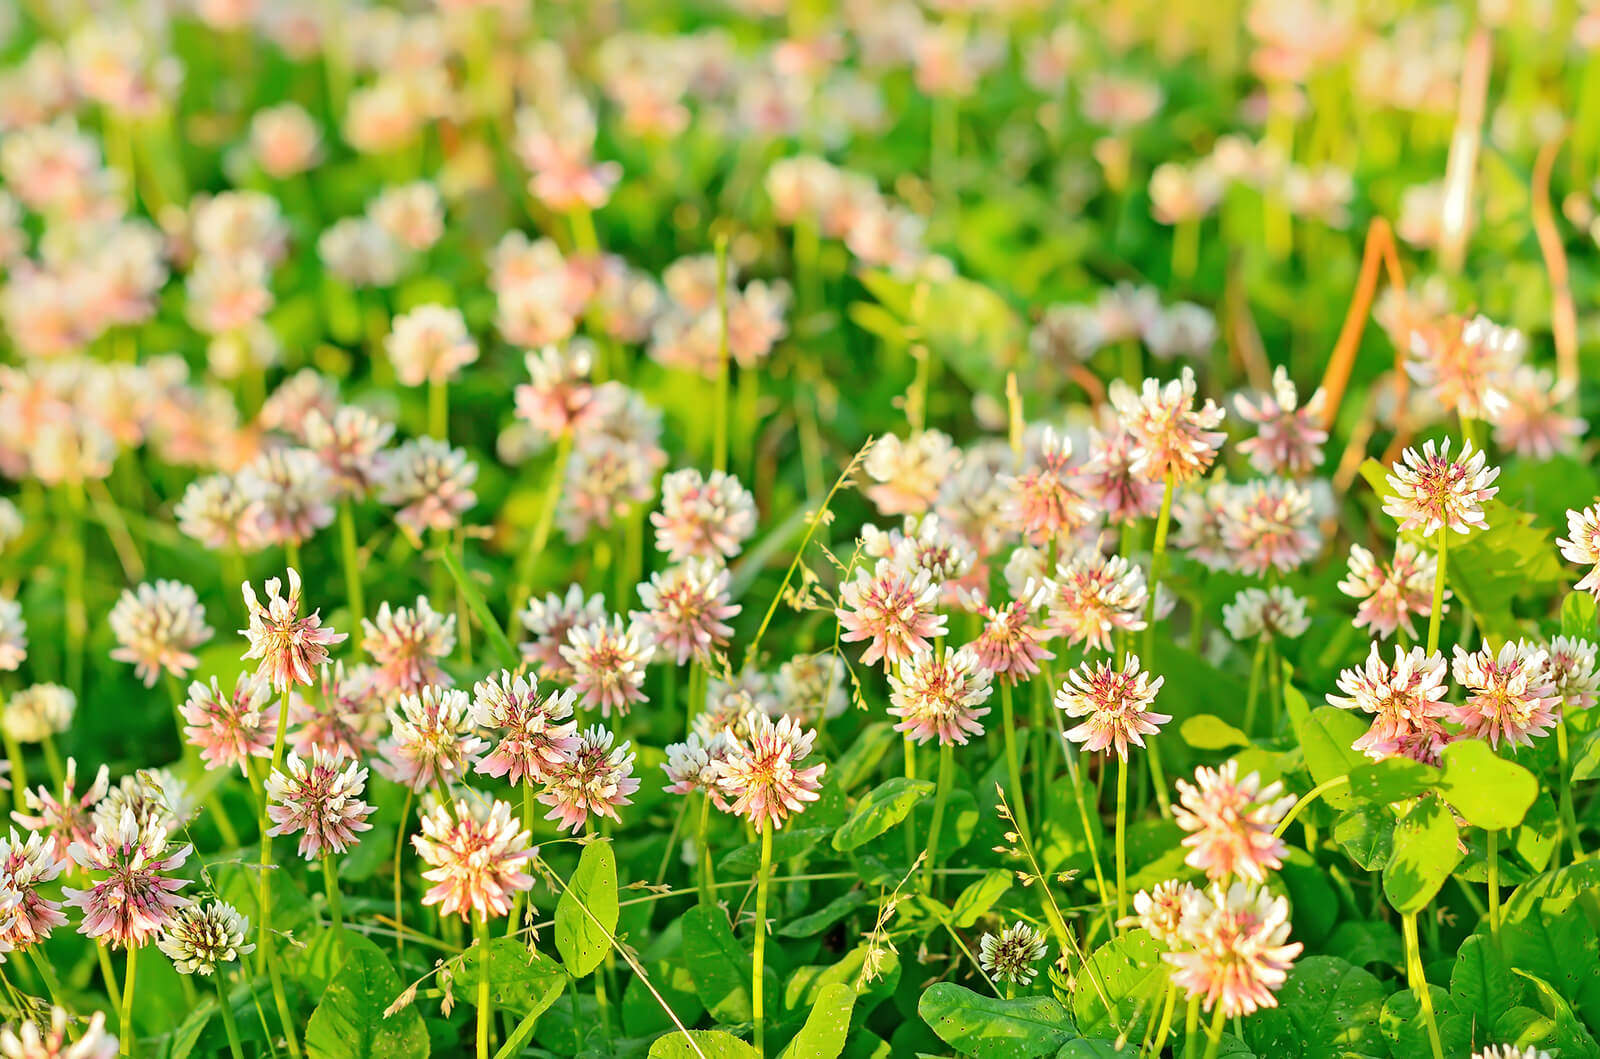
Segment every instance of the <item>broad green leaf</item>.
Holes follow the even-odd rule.
[[[718,1022],[731,1024],[751,1020],[751,969],[750,956],[734,937],[721,909],[695,907],[682,916],[684,956],[692,974],[696,993],[708,1011]]]
[[[1055,999],[1041,995],[1010,1000],[985,996],[950,982],[938,982],[926,989],[918,1003],[918,1013],[940,1039],[962,1053],[980,1059],[1030,1059],[1055,1053],[1074,1033],[1068,1013]]]
[[[1395,819],[1387,807],[1364,805],[1347,811],[1338,818],[1333,829],[1333,838],[1358,866],[1367,871],[1382,870],[1392,856]]]
[[[1284,700],[1295,733],[1313,780],[1318,784],[1344,776],[1367,762],[1366,756],[1351,748],[1354,741],[1366,731],[1367,726],[1361,719],[1346,711],[1330,706],[1310,708],[1302,692],[1291,684],[1284,684]],[[1353,796],[1346,787],[1336,787],[1326,792],[1324,799],[1332,808],[1345,808],[1352,802]]]
[[[918,802],[931,795],[936,786],[931,780],[896,777],[884,782],[862,797],[855,807],[850,816],[834,835],[833,847],[840,852],[850,851],[877,837],[904,820]]]
[[[194,1050],[213,1015],[218,1012],[218,1001],[208,995],[200,1001],[171,1035],[170,1046],[166,1053],[166,1059],[186,1059],[193,1054]]]
[[[1502,923],[1515,923],[1538,916],[1555,916],[1560,914],[1586,893],[1600,886],[1600,860],[1590,859],[1539,875],[1518,887],[1502,908]]]
[[[1296,1055],[1303,1059],[1337,1059],[1354,1054],[1375,1054],[1383,1049],[1379,1020],[1387,993],[1377,978],[1366,970],[1333,956],[1309,956],[1298,960],[1277,997],[1278,1007],[1263,1009],[1245,1023],[1246,1038],[1252,1050],[1261,1056]]]
[[[1439,782],[1440,773],[1437,768],[1402,757],[1397,756],[1358,766],[1350,771],[1350,790],[1360,801],[1383,806],[1417,797]]]
[[[508,667],[517,667],[521,660],[488,607],[477,585],[462,567],[460,560],[451,547],[437,549],[437,554],[453,578],[463,600],[482,628],[501,665]]]
[[[1450,982],[1450,993],[1454,1008],[1472,1021],[1475,1039],[1480,1039],[1502,1014],[1514,1004],[1515,996],[1511,975],[1503,957],[1489,938],[1480,933],[1467,938],[1458,951]]]
[[[874,771],[885,754],[897,742],[899,735],[888,722],[874,722],[864,727],[833,767],[829,769],[829,775],[836,778],[842,790],[852,790],[861,784]]]
[[[1586,734],[1575,748],[1572,758],[1571,775],[1573,781],[1588,781],[1600,777],[1600,727]]]
[[[1550,1048],[1558,1055],[1576,1055],[1591,1056],[1600,1055],[1600,1047],[1586,1028],[1581,1023],[1568,998],[1548,981],[1513,965],[1512,971],[1515,975],[1533,984],[1545,1015],[1553,1025],[1543,1036],[1540,1046]]]
[[[1201,714],[1186,719],[1180,726],[1180,736],[1189,746],[1202,750],[1218,750],[1250,745],[1250,739],[1243,731],[1211,714]]]
[[[658,1038],[651,1046],[648,1053],[648,1059],[716,1059],[758,1059],[759,1054],[751,1045],[728,1033],[717,1030],[690,1030],[687,1035],[693,1039],[693,1046],[686,1040],[683,1032],[675,1030]]]
[[[1448,810],[1437,798],[1424,797],[1397,824],[1394,831],[1393,854],[1383,873],[1384,892],[1393,907],[1401,913],[1416,913],[1427,905],[1449,877],[1462,855],[1457,846],[1457,828]]]
[[[796,938],[810,937],[833,925],[867,902],[868,896],[863,890],[855,889],[833,899],[819,909],[779,925],[775,933],[781,936]]]
[[[1590,639],[1595,636],[1597,605],[1590,593],[1574,591],[1569,593],[1563,601],[1560,613],[1562,635]]]
[[[610,842],[592,842],[584,847],[577,867],[558,901],[554,918],[556,947],[568,971],[575,977],[585,977],[598,966],[611,946],[611,936],[616,927],[618,916],[617,882],[615,858]]]
[[[1502,830],[1518,826],[1538,794],[1538,782],[1526,768],[1499,757],[1487,744],[1478,740],[1461,740],[1448,745],[1443,752],[1443,772],[1439,782],[1440,791],[1454,809],[1470,824],[1487,829]]]
[[[822,988],[803,1027],[780,1054],[779,1059],[836,1059],[844,1049],[856,998],[855,990],[840,983],[829,983]]]
[[[814,1005],[824,988],[830,984],[846,984],[857,992],[857,1007],[863,1014],[895,992],[900,980],[901,970],[898,956],[892,952],[879,956],[878,975],[869,981],[862,974],[870,947],[863,942],[830,966],[809,966],[796,969],[784,984],[785,1007],[794,1010]]]
[[[519,1018],[542,1012],[550,1007],[560,995],[567,982],[567,976],[561,965],[550,958],[531,949],[518,938],[500,937],[491,939],[488,947],[490,994],[496,1008],[515,1011]],[[482,950],[476,943],[464,955],[461,969],[456,976],[456,981],[462,988],[476,990]]]
[[[641,1037],[667,1031],[673,1027],[672,1019],[663,1008],[662,1002],[687,1025],[694,1025],[705,1011],[695,991],[693,977],[687,964],[681,960],[656,959],[642,961],[651,988],[647,988],[645,979],[637,975],[630,976],[625,987],[621,1006],[623,1026],[628,1036]]]
[[[1595,932],[1581,912],[1574,909],[1556,917],[1534,916],[1519,923],[1502,926],[1501,941],[1506,959],[1513,972],[1534,976],[1551,987],[1587,1019],[1600,1025],[1600,977],[1595,972],[1600,966],[1600,945]]]
[[[1140,1054],[1139,1049],[1131,1044],[1120,1046],[1113,1040],[1089,1039],[1081,1038],[1069,1041],[1056,1054],[1056,1059],[1136,1059]]]
[[[304,1041],[309,1059],[420,1059],[429,1055],[429,1039],[421,1018],[413,1005],[405,1005],[388,1017],[384,1013],[400,994],[403,986],[394,970],[381,954],[365,948],[355,948],[335,974],[306,1025]]]
[[[776,864],[806,854],[828,835],[828,828],[787,828],[773,832],[771,860]],[[750,875],[759,868],[761,843],[755,842],[740,847],[727,854],[718,864],[718,873],[730,875]]]
[[[1389,1042],[1391,1055],[1408,1059],[1424,1059],[1433,1054],[1417,998],[1409,989],[1403,988],[1389,996],[1380,1015],[1380,1030]],[[1470,1055],[1473,1028],[1470,1017],[1453,1010],[1450,994],[1433,984],[1428,984],[1429,994],[1432,1001],[1444,1055],[1449,1059]]]
[[[1136,929],[1112,939],[1095,950],[1088,960],[1104,986],[1113,1011],[1108,1013],[1094,985],[1092,976],[1086,972],[1079,975],[1080,987],[1073,994],[1073,1013],[1080,1031],[1087,1036],[1114,1036],[1122,1034],[1138,1040],[1150,1022],[1157,1018],[1160,995],[1168,980],[1168,966],[1161,961],[1161,949],[1146,931]]]
[[[972,926],[978,919],[987,914],[997,901],[1010,889],[1014,876],[1012,872],[1004,869],[994,869],[966,887],[951,906],[950,918],[953,925],[962,929]]]

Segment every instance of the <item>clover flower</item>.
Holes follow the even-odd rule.
[[[1548,661],[1551,681],[1564,710],[1588,709],[1600,696],[1600,674],[1596,662],[1596,645],[1588,640],[1558,635],[1548,645]]]
[[[560,648],[562,658],[570,669],[573,686],[584,708],[598,708],[603,717],[609,717],[614,710],[619,716],[627,714],[634,703],[647,700],[642,688],[647,667],[655,652],[654,643],[648,639],[637,622],[624,626],[617,616],[608,621],[597,620],[573,627],[567,634],[567,643]]]
[[[1427,388],[1447,411],[1455,411],[1464,419],[1494,420],[1509,403],[1502,387],[1522,358],[1526,340],[1519,330],[1498,326],[1480,314],[1470,319],[1453,319],[1443,327],[1414,329],[1411,333],[1407,371],[1418,384]]]
[[[248,628],[240,632],[249,640],[249,647],[242,660],[259,660],[257,674],[281,693],[296,685],[310,685],[313,680],[313,670],[329,660],[327,647],[344,641],[348,635],[322,627],[319,610],[301,618],[302,587],[299,572],[292,567],[287,570],[289,595],[281,596],[279,578],[270,578],[264,583],[269,602],[264,608],[259,602],[252,585],[245,583],[241,587],[249,616]]]
[[[1430,655],[1418,647],[1408,651],[1396,646],[1393,664],[1383,662],[1375,642],[1364,665],[1342,670],[1336,683],[1343,696],[1327,695],[1327,702],[1337,707],[1362,711],[1375,717],[1369,730],[1351,745],[1375,761],[1398,755],[1427,764],[1438,764],[1443,747],[1452,739],[1441,723],[1447,716],[1448,705],[1442,701],[1447,692],[1445,658],[1436,652]]]
[[[1151,891],[1140,890],[1134,897],[1133,906],[1136,914],[1133,921],[1162,945],[1170,949],[1182,945],[1184,915],[1186,908],[1193,907],[1193,900],[1200,893],[1191,883],[1174,880],[1161,882]]]
[[[1138,393],[1122,380],[1114,380],[1107,393],[1123,427],[1134,439],[1134,457],[1130,469],[1152,481],[1170,480],[1182,484],[1207,472],[1226,436],[1216,429],[1226,412],[1209,399],[1196,408],[1196,386],[1193,370],[1185,365],[1179,378],[1163,385],[1154,379],[1146,379]]]
[[[356,833],[372,829],[366,819],[376,808],[361,801],[369,771],[355,761],[349,761],[315,747],[309,762],[291,751],[282,769],[274,769],[266,781],[267,815],[274,823],[266,832],[270,837],[302,831],[298,846],[300,854],[308,861],[327,854],[343,855],[357,842]]]
[[[593,419],[598,410],[595,406],[595,386],[590,380],[594,353],[576,340],[564,350],[551,344],[525,355],[525,365],[531,381],[517,386],[514,393],[516,415],[544,436],[553,438],[575,433]]]
[[[1023,985],[1031,984],[1037,974],[1037,963],[1046,957],[1047,949],[1043,935],[1036,929],[1020,920],[997,934],[987,932],[980,937],[979,962],[984,971],[998,981]]]
[[[230,904],[221,900],[213,900],[203,904],[192,904],[178,911],[157,941],[157,946],[173,963],[176,970],[183,974],[213,975],[219,966],[230,964],[255,950],[255,944],[246,942],[250,925],[249,920]]]
[[[1549,665],[1549,656],[1543,648],[1507,640],[1497,652],[1486,646],[1469,653],[1456,645],[1452,668],[1455,681],[1468,692],[1463,705],[1446,704],[1445,716],[1462,727],[1462,737],[1485,738],[1493,748],[1503,739],[1512,747],[1532,744],[1532,737],[1548,734],[1561,719],[1562,698],[1557,695]]]
[[[658,651],[674,657],[679,666],[693,659],[706,665],[727,644],[734,630],[726,622],[739,613],[741,606],[728,599],[730,576],[726,568],[710,560],[693,558],[652,575],[650,582],[639,586],[640,601],[644,609],[630,616],[653,641]]]
[[[1046,647],[1050,635],[1044,626],[1035,624],[1036,607],[1031,600],[1039,593],[1029,582],[1022,597],[1002,607],[988,606],[982,611],[983,629],[971,645],[981,666],[993,673],[995,677],[1015,683],[1029,679],[1040,671],[1039,662],[1053,659],[1055,655]]]
[[[1299,405],[1297,391],[1285,368],[1280,364],[1273,372],[1271,393],[1262,393],[1253,400],[1242,395],[1235,397],[1235,408],[1240,418],[1256,426],[1256,435],[1239,443],[1238,450],[1249,458],[1251,464],[1259,473],[1301,476],[1311,473],[1325,461],[1322,449],[1328,435],[1318,424],[1326,398],[1319,388],[1304,406]]]
[[[423,905],[438,905],[440,916],[458,914],[465,921],[475,914],[482,921],[509,915],[514,893],[531,889],[534,880],[524,869],[534,855],[529,834],[513,818],[510,804],[497,800],[487,803],[461,799],[452,808],[437,804],[421,818],[421,834],[411,836],[412,845],[429,868],[421,874],[434,885],[423,895]]]
[[[362,619],[363,648],[376,664],[373,674],[380,687],[387,692],[404,694],[417,692],[428,685],[445,686],[453,685],[453,679],[440,668],[439,660],[448,656],[456,644],[456,617],[435,612],[425,596],[419,596],[414,607],[391,607],[387,601],[382,603],[374,619]]]
[[[720,812],[730,810],[719,781],[722,766],[727,760],[734,747],[736,736],[724,728],[704,737],[696,732],[690,732],[685,742],[670,744],[665,748],[666,759],[661,766],[669,782],[663,789],[667,792],[686,795],[697,791],[703,792]]]
[[[0,942],[13,950],[22,950],[49,938],[54,928],[67,922],[61,903],[50,899],[40,892],[42,885],[52,882],[71,866],[67,859],[57,853],[55,844],[46,832],[30,832],[24,840],[13,827],[8,840],[0,838],[0,890],[13,898],[0,912]]]
[[[93,811],[93,825],[96,830],[112,829],[117,826],[124,812],[131,812],[139,827],[160,827],[170,836],[182,829],[193,817],[196,806],[190,795],[187,784],[166,768],[140,769],[122,777],[118,783],[108,789]]]
[[[866,494],[882,515],[919,514],[928,509],[937,498],[942,483],[955,469],[962,457],[948,436],[938,430],[925,430],[904,440],[894,435],[885,435],[877,439],[863,461],[863,468],[873,483],[866,490]]]
[[[1285,478],[1254,481],[1228,491],[1218,515],[1218,527],[1222,545],[1235,569],[1248,574],[1261,574],[1269,569],[1288,573],[1313,558],[1322,544],[1314,522],[1314,513],[1309,492]]]
[[[1281,782],[1263,786],[1256,772],[1239,779],[1236,762],[1230,760],[1216,769],[1201,767],[1196,770],[1194,785],[1179,779],[1176,784],[1180,798],[1172,816],[1187,833],[1181,844],[1191,850],[1184,861],[1217,882],[1239,877],[1262,882],[1268,871],[1280,868],[1288,848],[1273,831],[1297,798],[1284,794]]]
[[[1289,941],[1288,902],[1284,897],[1275,897],[1264,887],[1237,880],[1224,891],[1219,885],[1189,896],[1180,935],[1186,947],[1164,954],[1163,958],[1175,968],[1171,980],[1192,998],[1199,998],[1207,1012],[1220,1005],[1226,1018],[1240,1017],[1277,1004],[1276,995],[1304,946]]]
[[[1070,717],[1087,719],[1065,733],[1068,739],[1083,745],[1085,752],[1096,753],[1112,748],[1123,761],[1127,760],[1129,743],[1144,747],[1143,736],[1156,734],[1172,717],[1154,712],[1151,708],[1164,682],[1163,676],[1153,678],[1141,669],[1138,655],[1129,654],[1119,669],[1102,662],[1092,664],[1085,662],[1071,672],[1055,696],[1053,703]]]
[[[533,665],[539,679],[560,683],[570,683],[574,676],[572,668],[563,657],[562,650],[568,641],[568,634],[575,627],[605,620],[607,615],[604,596],[598,593],[586,595],[582,586],[574,582],[563,596],[551,593],[541,599],[531,598],[519,616],[522,625],[533,635],[533,639],[519,644],[523,659]]]
[[[541,803],[552,808],[544,819],[558,821],[558,829],[575,831],[588,819],[591,813],[618,820],[617,807],[631,804],[630,796],[638,790],[641,782],[631,774],[635,757],[626,741],[614,747],[614,734],[597,724],[579,733],[577,746],[566,759],[552,769],[546,779],[546,789],[537,797]]]
[[[333,521],[334,479],[315,453],[302,447],[269,448],[243,468],[238,475],[238,487],[250,501],[248,514],[255,521],[249,535],[268,544],[304,543]]]
[[[790,718],[784,717],[775,722],[764,714],[752,711],[743,721],[748,735],[736,739],[720,769],[718,783],[725,795],[731,797],[731,811],[745,818],[759,830],[769,825],[780,829],[788,817],[803,810],[805,803],[816,800],[825,764],[799,767],[810,756],[816,733],[803,729]]]
[[[465,366],[477,360],[478,348],[468,332],[465,321],[458,309],[426,303],[396,317],[385,341],[385,349],[394,365],[396,376],[403,385],[414,387],[427,383],[442,384],[456,378]]]
[[[757,528],[754,498],[735,477],[718,470],[705,477],[692,467],[668,474],[661,482],[661,510],[651,514],[650,519],[655,529],[656,546],[674,562],[682,562],[691,558],[708,559],[732,558],[738,554],[743,543]]]
[[[342,406],[329,416],[315,408],[306,415],[304,423],[305,444],[321,462],[339,493],[357,499],[364,498],[375,486],[382,471],[385,447],[394,435],[394,426],[358,406]]]
[[[25,1020],[14,1026],[9,1024],[0,1029],[0,1055],[8,1059],[115,1059],[119,1054],[118,1038],[107,1032],[105,1026],[106,1017],[104,1011],[94,1011],[86,1026],[77,1031],[76,1040],[68,1031],[70,1016],[66,1009],[52,1005],[50,1009],[50,1024],[43,1030],[38,1022]]]
[[[269,684],[255,675],[240,672],[230,696],[222,693],[216,677],[211,677],[209,684],[195,681],[190,684],[186,698],[179,708],[186,725],[184,732],[185,740],[199,749],[201,757],[208,765],[222,768],[245,767],[247,757],[271,758],[280,706],[274,698]]]
[[[1162,487],[1134,470],[1139,454],[1138,444],[1133,433],[1114,423],[1109,431],[1092,431],[1085,461],[1079,469],[1081,487],[1111,525],[1125,525],[1156,514],[1162,499]]]
[[[1268,635],[1278,639],[1297,639],[1311,627],[1306,600],[1284,586],[1274,586],[1266,589],[1254,588],[1242,589],[1229,604],[1223,606],[1224,627],[1235,641],[1244,642]]]
[[[1492,484],[1500,469],[1487,467],[1485,453],[1474,450],[1470,442],[1464,443],[1460,455],[1453,461],[1449,456],[1450,439],[1446,439],[1437,449],[1433,440],[1426,441],[1420,454],[1413,448],[1407,448],[1386,478],[1393,493],[1384,503],[1384,511],[1400,520],[1398,532],[1419,528],[1425,538],[1443,527],[1465,535],[1471,528],[1486,529],[1483,505],[1499,491]]]
[[[32,685],[15,694],[4,705],[0,718],[0,725],[9,737],[23,743],[39,743],[69,730],[77,705],[77,698],[71,690],[61,685],[45,683]]]
[[[871,665],[882,659],[888,665],[896,665],[918,652],[930,649],[931,639],[947,632],[947,619],[935,612],[938,589],[926,571],[911,573],[889,560],[879,560],[872,571],[857,570],[855,578],[840,587],[840,606],[835,612],[841,627],[840,639],[846,642],[870,641],[861,658],[862,664]]]
[[[1113,630],[1136,631],[1145,628],[1144,612],[1148,597],[1143,571],[1120,556],[1106,556],[1097,549],[1084,548],[1056,567],[1055,574],[1046,585],[1047,626],[1052,634],[1066,637],[1071,644],[1083,643],[1087,648],[1110,651]]]
[[[1565,558],[1574,563],[1594,566],[1575,586],[1578,591],[1587,591],[1600,601],[1600,505],[1594,505],[1580,510],[1567,510],[1568,536],[1556,542]]]
[[[192,846],[169,847],[167,830],[152,819],[141,824],[131,808],[124,808],[116,819],[99,823],[89,843],[75,842],[70,849],[72,859],[87,873],[103,875],[86,889],[63,888],[67,903],[84,911],[80,932],[114,948],[133,948],[143,946],[164,931],[179,910],[191,903],[178,893],[189,881],[170,876],[188,859]]]
[[[289,745],[303,757],[311,757],[315,748],[320,747],[332,756],[358,761],[376,750],[380,733],[386,722],[379,685],[370,666],[356,665],[347,670],[342,661],[321,666],[320,695],[309,697],[294,696],[291,701],[290,719],[294,726],[289,735]]]
[[[462,515],[476,504],[478,498],[472,487],[478,476],[478,465],[468,460],[465,449],[451,447],[447,442],[429,436],[410,440],[395,448],[384,462],[379,479],[380,499],[384,504],[397,507],[396,521],[418,539],[429,529],[447,531],[460,525]]]
[[[931,513],[923,516],[906,516],[902,527],[885,532],[870,523],[862,527],[861,554],[873,559],[888,560],[909,573],[926,572],[935,585],[946,586],[967,576],[976,563],[976,553],[971,543],[939,515]]]
[[[1005,514],[1008,521],[1030,544],[1041,545],[1075,535],[1095,518],[1095,510],[1073,484],[1077,471],[1071,466],[1072,442],[1047,426],[1040,441],[1037,454],[1019,474],[1002,480],[1008,491]]]
[[[1386,638],[1394,635],[1401,628],[1413,639],[1419,634],[1413,618],[1430,616],[1432,609],[1432,593],[1436,572],[1437,556],[1403,539],[1396,541],[1393,561],[1384,565],[1367,549],[1358,544],[1351,544],[1347,575],[1337,586],[1344,594],[1360,600],[1354,621],[1355,627],[1368,629],[1375,635]],[[1447,588],[1444,599],[1451,598]]]
[[[389,710],[390,736],[379,743],[377,769],[384,777],[417,791],[462,778],[486,744],[474,734],[468,695],[460,690],[426,686],[416,693],[402,694],[396,705]]]
[[[62,791],[58,796],[43,786],[21,790],[20,805],[28,810],[13,809],[12,818],[31,831],[47,835],[51,840],[56,860],[64,860],[70,857],[69,850],[74,843],[87,843],[92,840],[94,827],[93,810],[109,789],[109,769],[101,765],[87,790],[81,796],[76,793],[77,771],[76,760],[70,757],[66,760]]]
[[[1490,1045],[1473,1053],[1470,1059],[1554,1059],[1553,1053],[1533,1046],[1523,1047],[1507,1044],[1503,1045]]]
[[[919,745],[936,737],[941,745],[966,745],[970,736],[983,734],[984,729],[980,719],[991,711],[984,704],[992,694],[992,673],[981,665],[971,645],[952,651],[922,651],[901,662],[897,671],[889,674],[891,705],[887,712],[901,720],[894,727]]]
[[[796,655],[780,665],[773,679],[773,690],[782,712],[802,724],[813,725],[826,718],[834,718],[844,713],[849,704],[844,684],[844,662],[832,652]]]
[[[1565,414],[1563,407],[1573,392],[1569,382],[1558,383],[1549,371],[1524,365],[1517,368],[1505,385],[1507,402],[1494,419],[1494,440],[1501,449],[1542,462],[1551,459],[1555,454],[1573,452],[1587,425],[1584,419]]]
[[[180,531],[213,551],[236,549],[241,552],[253,552],[264,545],[255,517],[256,501],[244,490],[235,477],[224,474],[216,474],[197,479],[188,486],[174,509]]]
[[[567,690],[540,695],[537,683],[502,669],[498,675],[475,683],[473,691],[472,718],[475,724],[495,737],[492,749],[476,763],[476,772],[494,777],[506,777],[512,785],[542,781],[577,749],[576,724],[567,720],[572,716],[575,691]]]

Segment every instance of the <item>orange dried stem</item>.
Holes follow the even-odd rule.
[[[1554,163],[1566,136],[1565,129],[1542,146],[1537,156],[1532,176],[1531,201],[1532,222],[1550,280],[1552,303],[1552,331],[1556,349],[1558,378],[1567,395],[1565,399],[1569,412],[1575,413],[1577,409],[1578,358],[1577,323],[1566,255],[1550,203],[1549,190]]]
[[[1354,295],[1337,339],[1321,384],[1326,395],[1323,428],[1330,428],[1336,419],[1377,290],[1380,264],[1387,275],[1388,283],[1399,300],[1402,319],[1405,314],[1405,282],[1391,228],[1387,221],[1380,217],[1372,221],[1365,241],[1362,263]],[[1407,384],[1404,368],[1404,348],[1397,348],[1395,362],[1397,401],[1403,406]]]

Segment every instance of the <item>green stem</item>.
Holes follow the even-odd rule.
[[[1275,836],[1281,836],[1304,809],[1329,790],[1347,784],[1349,780],[1349,775],[1342,775],[1330,779],[1316,786],[1294,804],[1274,830]]]
[[[84,497],[82,481],[69,481],[66,485],[69,512],[67,522],[66,543],[68,552],[66,566],[66,682],[68,687],[81,697],[83,692],[83,670],[85,643],[88,627],[85,596],[86,546],[84,538]]]
[[[358,544],[351,498],[344,498],[339,507],[339,529],[342,559],[351,627],[359,631],[364,617],[364,600]]]
[[[36,944],[27,947],[26,949],[35,968],[38,972],[53,1005],[71,1011],[70,1007],[63,1002],[60,984],[55,973],[48,960],[44,958],[40,950],[40,946]]]
[[[1448,527],[1441,526],[1439,530],[1439,539],[1437,551],[1437,564],[1433,590],[1426,651],[1430,655],[1437,651],[1445,590],[1449,531]]]
[[[405,933],[403,921],[403,896],[402,854],[406,845],[406,839],[410,814],[415,794],[414,788],[407,783],[399,822],[393,860],[393,885],[394,917],[396,929],[396,962],[398,967],[402,962]]]
[[[28,788],[28,775],[21,745],[8,729],[0,725],[0,737],[3,741],[7,758],[11,765],[10,776],[13,790],[17,795],[20,805],[20,793]]]
[[[702,793],[696,836],[698,868],[697,874],[699,882],[701,906],[707,908],[714,907],[714,897],[715,883],[708,838],[710,811],[712,807],[711,798],[708,793]]]
[[[1496,948],[1500,948],[1500,895],[1499,862],[1499,832],[1490,828],[1487,832],[1487,872],[1488,918],[1492,939]]]
[[[917,761],[916,746],[908,734],[903,737],[904,772],[907,780],[914,780],[917,776]],[[908,866],[914,864],[917,858],[917,837],[913,828],[906,828],[905,840]]]
[[[336,953],[342,942],[342,930],[341,897],[336,868],[331,853],[325,853],[322,858],[325,891],[328,903],[332,935]]]
[[[428,389],[428,431],[429,435],[442,441],[448,441],[449,417],[448,382],[430,379]]]
[[[1196,1059],[1198,1051],[1199,1035],[1199,1021],[1200,999],[1196,994],[1189,999],[1185,1019],[1184,1042],[1184,1053],[1185,1059]]]
[[[532,784],[528,778],[524,777],[522,784],[521,824],[524,831],[532,835],[536,814],[535,792]],[[511,912],[508,918],[507,937],[515,937],[521,926],[523,917],[524,891],[518,890],[513,896]],[[398,887],[398,867],[397,869],[397,889]]]
[[[476,1059],[489,1059],[489,1042],[492,1017],[492,1003],[490,992],[489,925],[486,915],[480,915],[476,921],[477,944],[479,948],[479,973],[477,989]]]
[[[1225,1009],[1222,1003],[1217,1003],[1207,1034],[1208,1042],[1204,1055],[1204,1059],[1216,1059],[1220,1049]]]
[[[752,1008],[754,1023],[754,1044],[758,1056],[764,1056],[765,1024],[764,997],[764,955],[767,927],[768,892],[772,850],[772,827],[770,819],[763,819],[761,833],[761,860],[757,882],[755,917],[755,933],[753,953]]]
[[[1125,757],[1119,757],[1118,762],[1117,789],[1117,808],[1115,842],[1115,862],[1117,885],[1117,919],[1119,924],[1127,916],[1126,841],[1128,763]]]
[[[95,947],[98,962],[108,999],[113,1008],[120,1008],[121,1002],[121,992],[108,949],[103,942],[97,942]]]
[[[1001,681],[1002,729],[1013,814],[1023,839],[1031,844],[1032,838],[1025,806],[1018,754],[1016,744],[1012,684],[1007,681]]]
[[[558,440],[555,457],[550,469],[540,513],[528,546],[519,560],[515,593],[507,620],[507,637],[515,642],[518,614],[530,595],[534,569],[547,544],[561,493],[567,467],[572,449],[573,439],[570,432],[564,432]]]
[[[924,874],[925,888],[931,897],[935,878],[933,872],[939,852],[939,845],[949,791],[954,781],[953,745],[941,742],[939,749],[939,764],[935,800],[928,838],[928,855],[924,862]]]
[[[1170,1032],[1172,1020],[1175,1011],[1178,988],[1169,978],[1161,1017],[1155,1032],[1152,1049],[1149,1054],[1156,1056],[1161,1055]]]
[[[1408,972],[1411,988],[1417,997],[1427,1031],[1433,1059],[1444,1059],[1442,1047],[1433,1008],[1430,989],[1426,981],[1417,930],[1416,912],[1403,913],[1402,922]]]
[[[716,383],[713,452],[713,465],[715,470],[725,470],[727,465],[729,382],[729,322],[727,298],[728,264],[728,241],[726,233],[719,233],[715,239],[716,271],[716,294],[719,323],[719,353]]]
[[[1142,665],[1146,671],[1155,673],[1154,655],[1155,611],[1158,591],[1165,568],[1167,556],[1167,542],[1177,478],[1170,470],[1165,477],[1162,502],[1157,519],[1152,550],[1151,573],[1146,609]],[[1171,812],[1160,755],[1160,738],[1153,735],[1146,740],[1147,756],[1157,801],[1163,816],[1170,816]]]
[[[1266,655],[1267,636],[1265,632],[1258,640],[1254,653],[1249,681],[1243,730],[1248,735],[1253,734],[1259,696],[1261,677]]]
[[[239,1030],[233,1010],[224,975],[220,974],[215,975],[219,1002],[219,1007],[227,1036],[232,1059],[243,1059],[243,1052]]]
[[[127,1056],[132,1054],[135,1037],[132,1019],[138,949],[130,945],[126,952],[126,966],[125,977],[121,994],[120,1017],[120,1055]]]
[[[1575,861],[1583,860],[1585,853],[1580,841],[1578,823],[1576,818],[1572,793],[1572,777],[1568,733],[1564,713],[1556,728],[1556,739],[1558,755],[1560,813],[1564,829],[1569,839]],[[1557,867],[1560,859],[1559,844],[1556,853]]]

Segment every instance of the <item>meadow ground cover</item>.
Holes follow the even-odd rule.
[[[1363,4],[1341,0],[415,0],[28,0],[0,7],[0,790],[0,1055],[8,1059],[510,1056],[779,1057],[1570,1059],[1600,1056],[1599,474],[1594,466],[1600,218],[1600,10],[1589,1]]]

